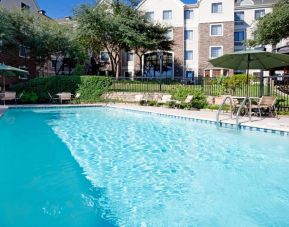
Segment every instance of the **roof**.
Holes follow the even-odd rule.
[[[236,6],[249,5],[261,5],[274,4],[278,2],[278,0],[235,0],[235,4]]]

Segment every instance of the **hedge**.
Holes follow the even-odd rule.
[[[12,87],[12,90],[16,91],[19,94],[23,92],[35,93],[38,97],[38,102],[48,102],[49,98],[48,92],[53,95],[62,92],[71,92],[72,94],[81,93],[80,100],[82,102],[92,102],[99,101],[102,94],[109,90],[112,82],[110,78],[99,76],[53,76],[51,77],[46,77],[36,78],[28,81],[24,83],[17,84]]]

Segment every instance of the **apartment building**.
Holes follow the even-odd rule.
[[[224,54],[246,49],[244,43],[247,39],[252,39],[252,33],[257,19],[272,11],[272,7],[279,0],[200,0],[189,3],[179,0],[144,0],[139,3],[138,9],[146,13],[147,17],[151,20],[155,22],[163,23],[171,28],[167,35],[175,42],[171,51],[167,52],[155,51],[147,53],[143,59],[142,69],[139,68],[138,58],[131,52],[127,53],[123,53],[122,68],[122,77],[134,78],[136,76],[135,72],[141,71],[143,77],[156,78],[162,77],[163,78],[182,79],[186,78],[190,80],[199,77],[213,77],[221,75],[228,75],[233,72],[226,69],[216,68],[209,63],[210,59],[218,57]],[[272,46],[266,46],[266,51],[272,51]]]
[[[0,62],[9,65],[26,70],[28,70],[31,75],[35,75],[36,73],[36,65],[34,61],[30,59],[29,52],[29,47],[26,47],[21,45],[13,50],[7,50],[2,42],[0,42],[1,46],[0,47]],[[21,9],[25,10],[29,10],[33,12],[38,12],[42,14],[46,14],[45,13],[42,9],[41,11],[39,7],[35,0],[0,0],[0,7],[2,7],[7,10]],[[15,78],[10,78],[10,80],[15,80]],[[11,83],[8,80],[7,83]],[[25,78],[19,78],[22,79],[27,79]]]

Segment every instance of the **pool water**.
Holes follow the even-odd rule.
[[[0,226],[70,226],[139,226],[144,227],[155,226],[159,227],[166,226],[289,226],[289,138],[273,134],[222,128],[218,128],[214,125],[198,123],[191,121],[111,108],[63,108],[61,109],[43,109],[9,110],[0,120]]]

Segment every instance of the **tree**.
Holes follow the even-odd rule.
[[[141,58],[146,51],[160,49],[165,50],[170,49],[171,42],[167,39],[166,34],[169,28],[156,24],[151,23],[145,16],[145,14],[128,5],[118,1],[113,1],[111,4],[105,3],[99,5],[95,8],[84,5],[75,11],[78,23],[78,32],[80,41],[87,49],[97,53],[97,51],[106,50],[110,58],[113,75],[118,78],[120,74],[120,70],[121,50],[135,50],[135,53]]]
[[[29,58],[35,61],[40,72],[46,62],[50,60],[53,55],[57,57],[62,56],[71,56],[69,57],[81,56],[82,50],[76,41],[74,33],[72,29],[63,25],[60,25],[56,22],[47,18],[40,14],[31,12],[24,10],[19,10],[9,11],[2,9],[0,11],[0,32],[1,30],[0,38],[5,43],[3,44],[7,51],[12,51],[21,45],[29,49]],[[58,74],[57,70],[55,73]]]
[[[289,37],[289,1],[287,0],[280,0],[273,8],[273,9],[272,13],[269,13],[259,20],[258,20],[256,28],[254,31],[254,40],[249,42],[250,46],[259,45],[265,45],[270,44],[274,45],[280,42],[281,40]]]

